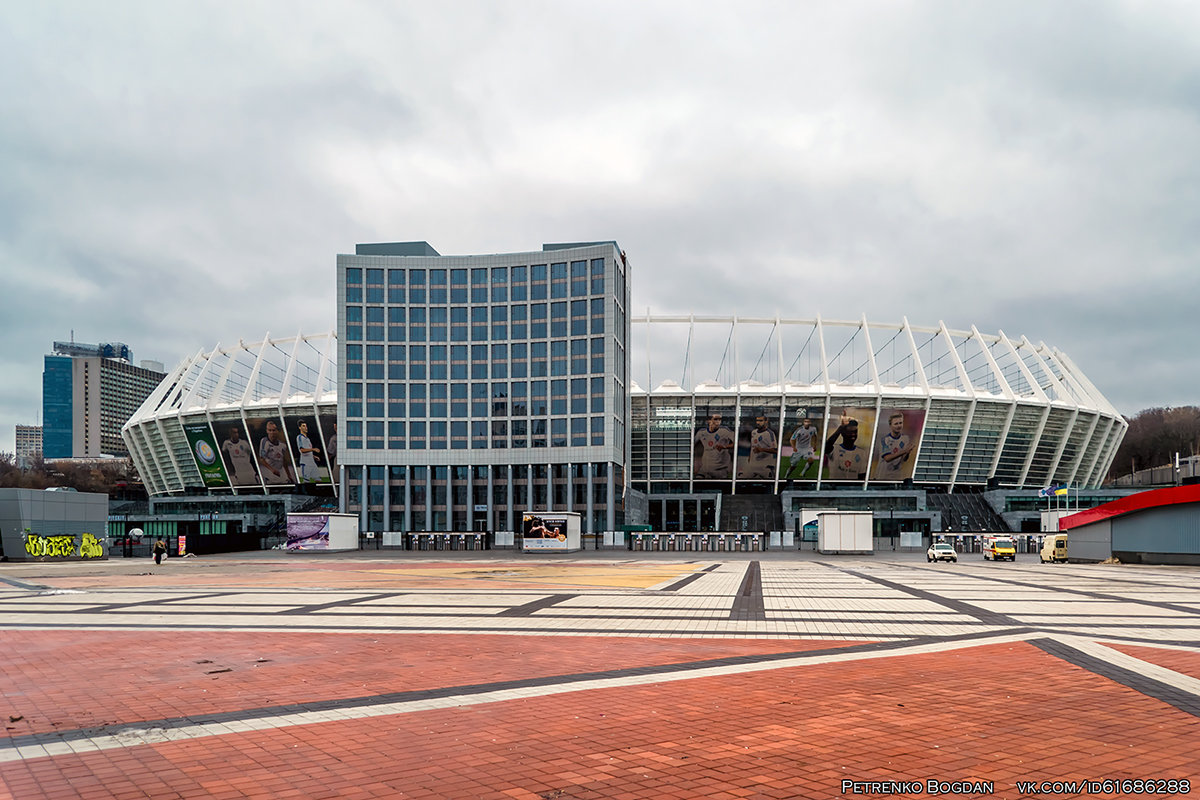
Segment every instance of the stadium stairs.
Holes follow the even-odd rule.
[[[755,532],[783,530],[785,522],[780,496],[772,494],[739,494],[722,496],[719,531],[740,531]]]
[[[947,493],[927,492],[926,497],[927,509],[941,512],[943,530],[952,530],[958,532],[1008,532],[1009,528],[1005,521],[994,511],[981,494],[969,492]],[[962,525],[965,518],[966,526]]]

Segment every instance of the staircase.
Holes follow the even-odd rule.
[[[943,530],[952,530],[956,532],[1008,532],[1009,528],[1006,522],[994,511],[981,494],[965,492],[951,494],[929,492],[926,496],[926,505],[929,510],[941,511]]]
[[[773,494],[738,494],[722,496],[718,530],[730,532],[744,531],[758,533],[765,531],[779,531],[784,529],[784,520],[781,497]]]

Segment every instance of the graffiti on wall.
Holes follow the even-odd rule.
[[[87,559],[104,557],[103,547],[93,534],[83,532],[77,546],[75,537],[70,535],[43,536],[27,532],[25,536],[25,549],[29,556],[37,558],[68,558],[77,557]]]

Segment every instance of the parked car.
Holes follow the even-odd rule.
[[[927,551],[927,561],[932,562],[942,560],[950,562],[957,562],[957,553],[950,544],[942,542],[935,542]]]
[[[1067,534],[1062,533],[1046,535],[1040,553],[1040,558],[1042,563],[1066,562],[1068,559],[1067,553],[1068,549]]]

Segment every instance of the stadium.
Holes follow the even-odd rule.
[[[336,336],[332,332],[316,335],[272,338],[199,352],[180,361],[123,427],[122,434],[146,488],[151,496],[290,492],[302,489],[333,494],[336,451],[337,393]],[[301,436],[320,445],[321,459],[300,451],[296,441]]]
[[[1042,487],[1052,484],[1097,488],[1107,472],[1128,423],[1062,351],[1021,338],[936,327],[813,319],[635,316],[633,379],[643,374],[650,391],[633,386],[631,475],[635,485],[721,480],[779,483],[800,480],[825,485],[912,483],[940,487]],[[721,417],[720,429],[738,433],[733,457],[703,468],[703,446],[696,437],[713,414]],[[753,458],[751,440],[757,418],[765,418],[765,457]],[[848,449],[843,434],[851,424],[858,430]],[[791,456],[810,454],[815,459],[802,467]],[[793,440],[797,427],[812,432]]]
[[[979,529],[1037,530],[1038,490],[1051,485],[1072,486],[1086,505],[1109,499],[1099,488],[1128,424],[1064,352],[1024,338],[937,326],[814,319],[648,315],[630,319],[629,451],[616,528],[672,530],[798,530],[806,507],[875,511],[877,536]],[[357,499],[372,493],[367,470],[348,467],[349,489],[337,463],[337,337],[327,332],[218,347],[183,359],[126,425],[123,434],[150,495],[184,501],[189,510],[206,500],[227,511],[245,510],[229,500],[292,494],[334,502],[345,489],[344,510],[362,511]],[[441,529],[432,514],[417,525],[397,511],[383,524],[364,515],[364,530]],[[545,493],[547,510],[570,509],[570,491]],[[454,507],[467,500],[447,496],[446,531],[454,527]],[[436,455],[409,452],[407,462],[436,464]],[[508,519],[501,514],[491,527],[503,530]],[[263,465],[272,450],[279,470]]]

